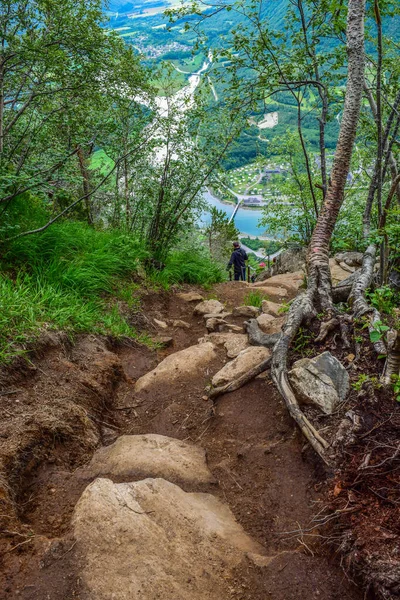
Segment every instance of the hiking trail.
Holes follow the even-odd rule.
[[[267,372],[235,391],[221,396],[212,404],[206,391],[211,382],[217,386],[236,378],[266,358],[270,350],[250,345],[242,324],[254,315],[264,333],[279,332],[284,318],[278,307],[295,296],[302,281],[301,273],[287,273],[256,284],[231,282],[217,285],[209,293],[190,286],[178,291],[144,296],[142,317],[163,344],[157,352],[133,344],[114,345],[94,336],[81,336],[73,347],[64,337],[48,334],[30,369],[7,374],[19,394],[14,413],[6,437],[0,437],[3,466],[14,488],[6,501],[21,529],[3,553],[1,598],[31,600],[229,600],[314,600],[361,600],[363,594],[345,577],[314,517],[324,509],[322,467],[298,431]],[[242,304],[250,289],[269,296],[261,311]]]

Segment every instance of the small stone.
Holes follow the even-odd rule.
[[[222,312],[224,308],[223,304],[216,300],[206,300],[196,305],[194,310],[194,314],[199,315],[214,314],[218,314]]]
[[[198,302],[203,300],[203,296],[198,293],[194,292],[188,292],[186,293],[179,293],[178,292],[177,297],[186,302]]]
[[[167,329],[168,327],[167,323],[165,321],[157,320],[159,319],[154,319],[154,322],[156,326],[162,329]]]
[[[260,328],[264,333],[269,334],[279,333],[286,318],[282,317],[277,318],[263,312],[257,319]]]
[[[349,376],[346,370],[336,358],[329,352],[325,352],[312,359],[303,359],[296,362],[289,374],[290,381],[298,395],[299,401],[308,404],[312,404],[318,407],[326,414],[332,414],[338,403],[346,398],[349,390]]]
[[[212,318],[207,319],[206,324],[206,328],[209,332],[213,332],[218,331],[220,326],[226,323],[223,319],[214,317]]]
[[[158,343],[165,347],[169,347],[172,346],[174,341],[172,337],[166,336],[157,336],[157,337],[153,339]]]
[[[234,308],[233,313],[232,313],[234,317],[239,317],[254,318],[260,314],[260,309],[256,307],[252,306],[242,306]]]
[[[174,320],[172,324],[174,328],[181,328],[188,329],[190,328],[190,324],[185,321],[181,320]]]

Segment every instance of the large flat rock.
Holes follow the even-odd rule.
[[[226,350],[228,358],[235,358],[238,354],[249,346],[248,338],[248,334],[238,333],[229,333],[226,338],[224,346]]]
[[[119,437],[112,445],[98,449],[84,473],[92,477],[107,476],[120,481],[128,482],[140,479],[161,477],[171,482],[178,483],[184,486],[213,483],[214,479],[206,464],[206,456],[203,448],[172,438],[155,434],[148,434],[144,435],[127,435]]]
[[[261,547],[248,537],[229,509],[212,495],[187,493],[177,486],[162,479],[147,479],[133,483],[114,484],[109,479],[97,479],[86,488],[75,509],[73,527],[78,551],[83,555],[84,561],[80,575],[90,600],[231,600],[230,578],[247,553],[260,553]]]
[[[201,344],[192,346],[175,353],[168,356],[153,370],[138,379],[134,389],[135,393],[147,390],[154,386],[165,385],[171,385],[178,381],[183,382],[189,380],[194,376],[203,374],[204,369],[217,359],[214,345],[210,342],[206,342]]]
[[[238,378],[268,358],[271,354],[270,350],[264,347],[258,347],[252,346],[242,351],[233,361],[226,364],[219,372],[215,374],[212,380],[212,385],[216,387],[226,384]]]

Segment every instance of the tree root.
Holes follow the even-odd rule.
[[[280,335],[279,333],[273,334],[266,334],[262,332],[260,328],[256,319],[252,319],[245,322],[244,327],[245,331],[248,333],[248,337],[250,345],[257,346],[263,346],[269,348],[273,348],[279,339]]]
[[[376,329],[376,323],[381,321],[381,316],[379,312],[367,302],[365,295],[366,290],[371,286],[373,279],[376,251],[376,245],[370,244],[364,254],[362,267],[354,281],[349,298],[349,302],[352,306],[354,318],[359,318],[368,314],[369,320],[369,324],[368,328],[370,333]],[[386,355],[387,351],[386,347],[382,339],[378,339],[374,344],[375,351],[380,355]]]
[[[391,330],[388,342],[388,353],[384,369],[381,378],[381,383],[386,387],[390,386],[393,382],[392,380],[393,376],[399,376],[400,372],[400,332]]]
[[[237,379],[228,383],[229,384],[212,389],[209,394],[209,399],[214,401],[220,396],[226,393],[234,391],[238,389],[265,371],[270,367],[271,361],[271,357],[270,357],[261,363]]]

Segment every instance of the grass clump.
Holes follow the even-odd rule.
[[[145,336],[139,336],[137,332],[120,313],[111,296],[126,300],[129,308],[139,308],[140,302],[137,287],[131,281],[146,256],[135,239],[125,233],[113,230],[97,231],[80,222],[66,222],[55,225],[39,235],[17,239],[4,251],[2,263],[3,271],[0,277],[0,362],[7,362],[14,356],[22,352],[25,345],[35,339],[43,329],[61,329],[72,334],[86,332],[132,337],[144,342],[150,342]]]
[[[152,278],[154,282],[166,287],[172,284],[187,283],[201,285],[206,287],[212,284],[221,282],[226,279],[226,274],[220,265],[212,261],[210,256],[204,249],[200,248],[196,251],[192,250],[177,250],[170,253],[165,268],[159,272],[154,272]]]
[[[264,300],[268,300],[268,296],[264,294],[257,290],[253,290],[248,292],[244,298],[243,304],[247,306],[253,306],[258,308],[262,308],[262,303]]]

